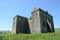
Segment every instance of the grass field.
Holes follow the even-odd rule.
[[[48,33],[36,34],[0,34],[0,40],[60,40],[60,29],[56,29],[56,32],[54,33]]]

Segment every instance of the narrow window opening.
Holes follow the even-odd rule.
[[[37,13],[36,12],[36,14],[37,14]]]

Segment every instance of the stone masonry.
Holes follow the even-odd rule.
[[[13,18],[13,24],[12,33],[18,34],[19,33],[25,33],[30,34],[31,33],[32,34],[41,33],[54,32],[55,32],[54,27],[53,20],[53,16],[52,16],[46,11],[41,10],[43,9],[38,8],[34,8],[32,12],[31,11],[31,15],[29,19],[25,17],[20,16],[18,15]]]
[[[28,22],[27,18],[26,18],[18,15],[14,17],[13,20],[13,24],[12,33],[16,34],[21,33],[28,33],[26,34],[30,33]]]

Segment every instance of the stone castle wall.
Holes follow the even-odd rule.
[[[32,13],[30,18],[28,19],[24,17],[17,15],[17,16],[13,18],[13,31],[11,32],[16,33],[31,33],[32,34],[37,33],[41,33],[54,32],[55,31],[54,28],[53,20],[53,16],[51,16],[46,10],[46,12],[39,8],[34,8],[32,12],[30,13]]]

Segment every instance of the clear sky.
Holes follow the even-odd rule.
[[[56,28],[60,28],[60,0],[0,0],[0,30],[12,30],[13,17],[17,15],[19,15],[29,18],[31,14],[31,12],[35,6],[36,7],[43,9],[45,12],[47,10],[49,13],[50,14],[53,16],[54,24],[55,29]]]

